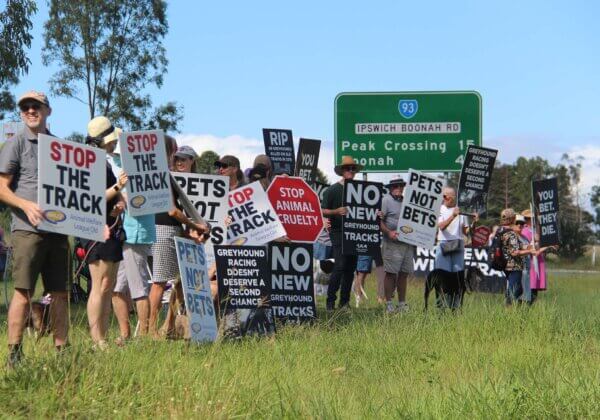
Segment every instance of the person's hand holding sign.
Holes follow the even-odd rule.
[[[126,186],[128,179],[128,177],[125,171],[121,171],[119,175],[117,183],[119,188],[120,189],[121,189]]]
[[[334,210],[334,211],[336,215],[342,216],[346,215],[347,211],[347,208],[345,207],[340,207]]]
[[[113,208],[110,214],[111,217],[117,217],[123,212],[125,208],[125,204],[123,201],[119,201]]]
[[[19,207],[23,210],[29,221],[34,227],[40,224],[43,219],[43,214],[40,208],[37,203],[27,200],[23,200]]]
[[[392,240],[397,240],[398,236],[398,232],[395,230],[390,230],[388,233],[388,237]]]

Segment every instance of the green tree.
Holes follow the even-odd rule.
[[[316,177],[316,181],[325,184],[329,184],[329,181],[327,175],[319,168],[317,168]]]
[[[110,1],[88,0],[75,1],[65,0],[49,0],[50,9],[44,32],[45,46],[42,59],[45,65],[56,63],[60,69],[50,78],[51,91],[56,95],[76,99],[88,106],[90,118],[99,115],[106,115],[116,124],[124,125],[132,129],[145,129],[158,128],[168,131],[178,131],[178,125],[182,118],[182,108],[172,101],[153,109],[150,95],[143,91],[151,84],[159,88],[163,85],[163,77],[167,70],[167,61],[163,40],[168,30],[165,0],[128,0]]]
[[[8,88],[18,83],[20,76],[28,72],[30,61],[26,54],[26,49],[30,47],[32,38],[31,31],[32,27],[31,18],[33,14],[38,10],[34,0],[7,0],[6,5],[4,10],[0,12],[0,120],[4,118],[4,112],[15,108],[15,104],[14,99]]]
[[[196,163],[197,171],[202,174],[212,174],[215,172],[214,163],[216,161],[219,159],[219,155],[215,152],[211,150],[207,150],[202,153],[197,159],[196,157]]]
[[[596,227],[596,239],[599,240],[600,238],[600,185],[596,185],[592,187],[590,197],[590,201],[592,208],[594,212],[593,219],[594,217],[594,223]]]

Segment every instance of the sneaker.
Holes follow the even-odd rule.
[[[391,301],[387,301],[386,304],[386,313],[391,314],[396,312],[396,309],[393,302]]]
[[[405,313],[409,311],[409,305],[405,302],[399,302],[397,308],[397,312],[400,313]]]

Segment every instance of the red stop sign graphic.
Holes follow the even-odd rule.
[[[272,182],[267,191],[268,198],[285,229],[290,240],[298,242],[315,242],[320,233],[323,228],[323,221],[319,197],[302,178],[277,176]]]
[[[486,226],[478,226],[473,230],[472,237],[472,246],[478,248],[484,247],[487,245],[488,239],[491,233],[491,229]]]

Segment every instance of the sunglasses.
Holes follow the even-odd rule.
[[[345,166],[342,166],[343,170],[353,172],[357,172],[358,170],[357,166],[353,165],[349,165]]]
[[[21,112],[26,112],[32,109],[35,111],[39,111],[41,108],[42,106],[43,105],[37,102],[33,102],[31,103],[26,103],[19,105]]]
[[[215,168],[218,169],[226,169],[230,166],[228,164],[219,162],[216,162],[214,165]]]

